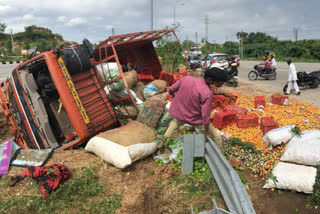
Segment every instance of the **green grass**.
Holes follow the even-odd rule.
[[[56,191],[49,195],[46,199],[41,196],[43,195],[23,196],[15,196],[8,198],[0,198],[0,213],[73,213],[112,213],[121,207],[121,195],[107,194],[107,192],[97,181],[96,175],[90,167],[86,167],[82,168],[81,172],[78,176],[67,181],[59,187]],[[33,185],[34,187],[39,188],[39,185]]]

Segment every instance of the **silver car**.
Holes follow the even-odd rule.
[[[228,59],[229,59],[227,54],[219,53],[212,53],[214,54],[209,54],[202,60],[201,65],[203,67],[209,68],[216,67],[221,68],[219,69],[224,69],[229,67]]]

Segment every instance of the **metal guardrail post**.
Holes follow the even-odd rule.
[[[205,139],[203,134],[197,134],[195,135],[184,135],[183,138],[183,149],[182,168],[182,172],[186,174],[189,174],[193,172],[193,158],[196,157],[204,157],[204,147]]]

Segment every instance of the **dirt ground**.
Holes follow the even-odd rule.
[[[161,167],[157,166],[156,162],[150,157],[136,162],[129,167],[123,170],[118,169],[106,163],[94,154],[89,153],[82,149],[76,150],[69,150],[55,153],[51,158],[47,164],[63,164],[69,168],[72,176],[75,176],[84,167],[90,166],[96,174],[98,181],[108,192],[122,195],[122,207],[116,211],[117,214],[130,213],[144,214],[171,213],[190,213],[191,206],[200,203],[204,203],[204,210],[212,209],[211,201],[212,197],[211,195],[194,196],[186,198],[180,196],[184,194],[181,189],[181,185],[174,185],[170,184],[170,177],[177,176],[187,177],[179,172],[175,173],[167,167]],[[26,195],[25,191],[30,191],[30,185],[38,185],[31,183],[29,179],[25,179],[14,187],[4,187],[0,188],[0,195],[4,195],[8,197],[16,195],[17,196]],[[7,175],[1,179],[8,180],[12,176],[22,173],[26,169],[18,167],[12,167]],[[37,194],[37,188],[34,188],[28,195]],[[223,202],[218,202],[218,204],[223,207]],[[154,171],[154,174],[150,174],[150,171]],[[162,183],[159,183],[159,177]]]
[[[97,174],[99,182],[109,191],[122,195],[122,207],[115,213],[190,213],[190,205],[200,201],[206,201],[210,202],[211,198],[209,195],[191,197],[181,201],[179,186],[170,185],[168,178],[175,175],[170,171],[168,167],[159,167],[150,157],[137,162],[124,170],[120,170],[104,162],[94,154],[88,153],[82,149],[71,150],[55,153],[47,164],[65,164],[71,171],[74,174],[78,173],[82,167],[88,166],[92,166]],[[270,189],[262,189],[264,182],[261,178],[256,178],[249,172],[246,171],[241,173],[250,184],[254,187],[248,191],[257,214],[280,214],[303,213],[307,214],[320,213],[320,208],[308,207],[308,195],[287,191],[277,191],[271,192]],[[239,87],[235,88],[225,86],[221,89],[226,92],[234,92],[246,94],[259,94],[270,95],[276,92],[262,89],[254,85],[246,84],[241,83]],[[4,187],[0,188],[0,194],[5,195],[9,197],[13,195],[20,195],[27,190],[28,182],[26,179],[19,184],[19,188],[14,188]],[[11,136],[4,114],[0,111],[0,134],[1,142]],[[12,167],[7,177],[15,175],[24,171],[23,168]],[[304,101],[296,96],[291,96],[291,100]],[[222,201],[217,204],[222,208],[226,208]],[[205,207],[206,210],[212,209],[211,205]],[[179,173],[175,173],[177,176],[184,176]],[[162,182],[160,185],[158,177],[161,178]],[[149,171],[155,171],[152,176]]]

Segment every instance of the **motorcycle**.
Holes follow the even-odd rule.
[[[254,68],[254,70],[249,72],[248,76],[249,80],[257,80],[258,77],[261,77],[267,80],[267,79],[276,80],[277,73],[275,68],[274,68],[270,70],[266,70],[263,65],[255,65]]]
[[[228,65],[230,65],[229,68],[225,68],[224,71],[227,72],[230,77],[230,79],[225,83],[233,87],[237,87],[238,85],[238,73],[237,64],[236,62],[232,62]]]
[[[201,68],[201,63],[199,62],[191,62],[190,65],[190,69],[194,71],[198,68]]]
[[[298,86],[302,89],[313,88],[317,88],[320,84],[320,70],[318,71],[314,71],[309,73],[305,72],[297,72],[297,78],[298,78],[297,82]],[[284,86],[283,91],[285,93],[287,91],[288,83]]]

